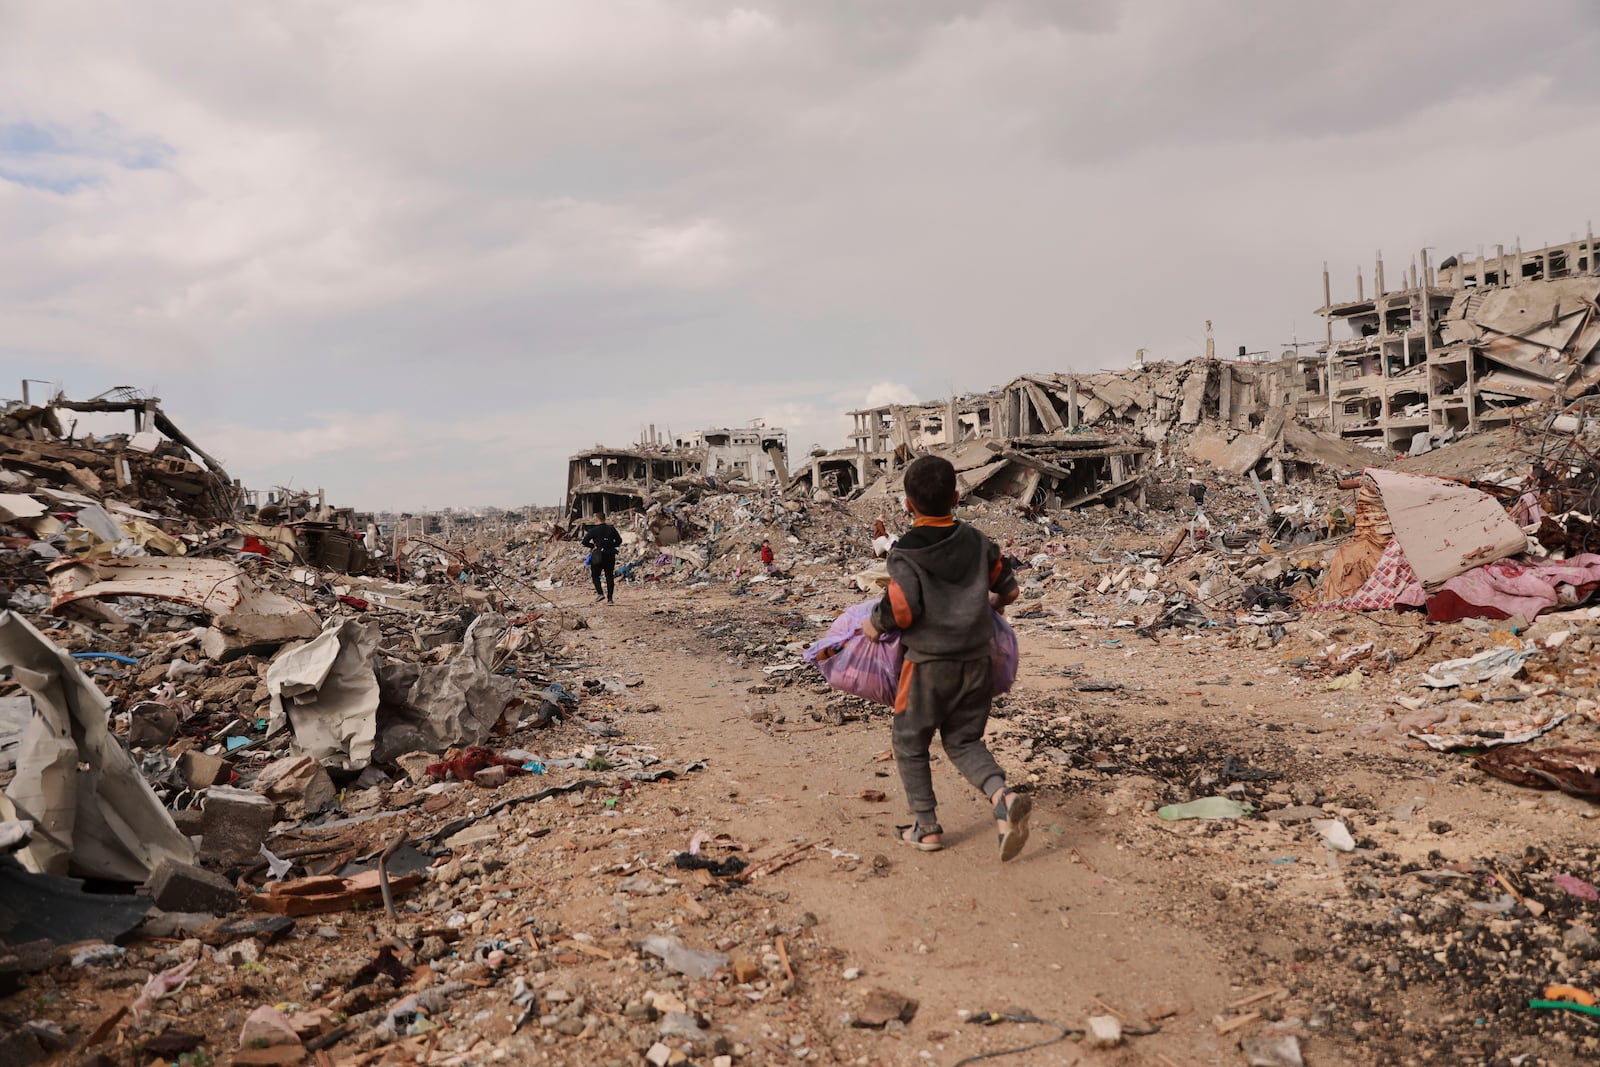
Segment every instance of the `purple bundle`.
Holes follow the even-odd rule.
[[[872,600],[848,608],[833,623],[824,637],[805,651],[803,658],[816,666],[832,688],[891,707],[894,705],[903,656],[899,632],[889,632],[875,642],[865,637],[861,627],[878,601]],[[995,628],[992,650],[994,694],[1007,693],[1014,684],[1018,668],[1019,652],[1015,632],[999,612],[991,612]]]

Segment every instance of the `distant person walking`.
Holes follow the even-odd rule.
[[[619,533],[608,521],[605,511],[597,513],[597,522],[587,527],[581,543],[591,549],[589,560],[591,576],[596,593],[596,601],[604,600],[609,603],[614,603],[616,552],[623,542]],[[602,574],[604,578],[604,587],[602,590]]]

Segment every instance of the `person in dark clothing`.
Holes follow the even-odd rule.
[[[595,588],[597,602],[602,599],[614,603],[614,596],[616,553],[622,542],[620,534],[608,521],[604,511],[597,515],[598,521],[587,528],[581,543],[591,549],[589,561],[592,580]],[[604,578],[604,589],[602,589],[602,574]]]
[[[1032,798],[1010,787],[984,741],[993,696],[991,648],[994,632],[991,610],[1001,611],[1018,597],[1018,584],[998,546],[976,528],[952,516],[958,497],[955,469],[947,460],[926,455],[911,462],[903,476],[907,510],[916,521],[888,555],[889,587],[862,628],[866,637],[875,641],[881,633],[899,630],[904,656],[891,729],[892,747],[914,822],[897,830],[900,840],[926,852],[944,848],[930,769],[930,743],[937,732],[952,766],[992,802],[1002,861],[1014,859],[1027,839]]]

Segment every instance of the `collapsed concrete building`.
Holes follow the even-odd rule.
[[[1388,288],[1380,256],[1370,297],[1358,272],[1355,300],[1335,304],[1324,269],[1325,342],[1306,354],[1295,343],[1275,359],[1217,359],[1209,339],[1203,356],[1176,362],[1144,362],[1116,372],[1028,374],[996,389],[919,404],[880,405],[853,411],[849,447],[811,453],[790,478],[778,462],[752,479],[845,496],[898,492],[902,468],[919,454],[942,453],[956,465],[963,494],[1050,510],[1102,503],[1142,504],[1151,464],[1184,462],[1285,483],[1320,468],[1350,473],[1396,453],[1419,453],[1455,437],[1502,425],[1538,406],[1559,407],[1595,390],[1600,378],[1600,265],[1592,237],[1534,251],[1452,256],[1435,266],[1423,249],[1397,289]],[[709,431],[699,439],[621,451],[600,449],[572,457],[567,512],[585,518],[599,508],[646,507],[657,486],[725,475]],[[726,447],[766,450],[747,437]],[[732,465],[732,476],[752,477],[752,466]]]
[[[1320,358],[1290,354],[1277,361],[1221,360],[1210,355],[1180,362],[1144,362],[1118,372],[1022,375],[997,390],[924,405],[883,406],[849,413],[855,421],[850,448],[813,454],[794,482],[842,494],[897,491],[899,471],[915,456],[929,451],[944,454],[957,466],[963,493],[990,500],[1009,499],[1031,508],[1061,509],[1122,500],[1142,507],[1149,464],[1186,456],[1241,475],[1258,469],[1261,476],[1283,483],[1318,466],[1359,469],[1371,456],[1328,439],[1306,424],[1328,417]]]
[[[25,381],[22,400],[9,402],[0,411],[0,491],[28,488],[36,482],[58,502],[71,502],[81,495],[121,494],[198,519],[217,520],[233,516],[244,492],[218,461],[182,432],[162,410],[159,399],[128,387],[117,387],[87,401],[74,401],[58,395],[41,404],[32,404]],[[62,426],[67,413],[131,415],[131,431],[93,440],[74,434],[75,425]]]
[[[1427,248],[1420,251],[1394,290],[1388,287],[1381,255],[1375,263],[1370,296],[1358,271],[1355,299],[1334,304],[1327,269],[1323,272],[1326,342],[1319,351],[1325,363],[1320,379],[1332,398],[1323,427],[1338,436],[1389,452],[1424,452],[1443,440],[1506,424],[1535,405],[1564,405],[1600,385],[1600,266],[1591,237],[1527,252],[1498,245],[1493,255],[1454,255],[1433,266]]]
[[[187,548],[170,531],[197,523],[220,539],[252,539],[284,562],[295,562],[356,573],[366,570],[379,537],[370,517],[328,505],[324,494],[280,488],[266,492],[246,488],[164,412],[159,398],[122,385],[86,400],[73,400],[58,392],[37,403],[29,394],[31,380],[23,382],[21,400],[0,400],[0,519],[26,520],[32,533],[42,539],[61,535],[70,554],[106,550],[128,539],[166,555],[181,555]],[[128,416],[126,427],[96,434],[85,427],[101,423],[78,416]],[[90,530],[53,517],[58,513],[82,513],[104,516]]]
[[[648,509],[662,489],[678,491],[721,484],[786,485],[789,481],[786,431],[757,425],[748,427],[707,429],[685,438],[671,439],[650,427],[641,442],[631,448],[597,447],[569,456],[564,513],[572,520],[592,519],[596,514]]]

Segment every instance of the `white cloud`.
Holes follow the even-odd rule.
[[[0,54],[8,79],[0,120],[0,359],[29,375],[65,374],[80,394],[155,380],[179,423],[213,425],[228,439],[212,443],[254,480],[320,480],[359,505],[469,493],[513,503],[559,495],[566,454],[601,438],[628,440],[647,422],[783,420],[797,446],[845,444],[846,409],[992,387],[1021,372],[1124,365],[1141,346],[1155,359],[1194,355],[1209,317],[1222,351],[1315,336],[1323,259],[1340,286],[1381,247],[1398,268],[1422,244],[1446,253],[1498,242],[1559,240],[1586,226],[1600,141],[1600,75],[1592,71],[1600,19],[1580,0],[1552,0],[1539,14],[1485,0],[1264,6],[1237,0],[1010,0],[861,4],[844,0],[474,0],[237,5],[171,0],[155,10],[84,0],[8,7]]]

